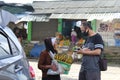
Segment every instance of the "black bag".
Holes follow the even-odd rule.
[[[100,71],[106,71],[107,69],[107,59],[105,57],[103,53],[101,53],[99,61],[99,65]]]
[[[107,59],[101,58],[100,57],[99,63],[100,71],[106,71],[107,69]]]

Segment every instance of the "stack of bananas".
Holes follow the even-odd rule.
[[[71,56],[66,53],[60,53],[62,54],[56,54],[54,57],[57,61],[61,61],[67,63],[68,64],[72,64],[73,63],[73,59],[72,56]]]
[[[66,46],[70,46],[70,41],[68,40],[64,40],[64,41],[63,45]]]

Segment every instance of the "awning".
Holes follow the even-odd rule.
[[[107,20],[111,19],[120,18],[120,13],[104,13],[102,14],[53,14],[48,18],[55,19],[59,19],[57,18],[66,19],[86,19],[90,20],[97,19],[109,19]]]
[[[28,15],[24,17],[19,20],[18,22],[27,21],[35,21],[44,22],[48,22],[49,21],[49,17],[46,15]]]

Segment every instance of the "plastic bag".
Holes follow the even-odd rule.
[[[48,75],[55,75],[64,73],[64,69],[63,68],[56,60],[52,60],[52,64],[55,64],[57,66],[58,70],[56,71],[51,70],[53,69],[48,69],[47,74]]]

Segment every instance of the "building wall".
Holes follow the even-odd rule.
[[[33,22],[32,25],[32,41],[41,41],[39,42],[43,41],[46,37],[54,37],[56,32],[57,32],[58,24],[58,20],[57,19],[53,19],[48,22]]]
[[[120,19],[114,19],[110,21],[97,20],[97,32],[101,34],[106,45],[109,46],[120,46]]]

